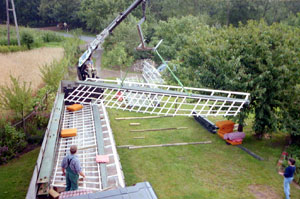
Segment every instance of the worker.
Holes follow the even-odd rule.
[[[284,191],[286,198],[286,199],[290,199],[290,184],[293,180],[293,176],[295,172],[296,169],[295,164],[295,160],[293,158],[289,158],[288,161],[288,165],[290,165],[286,168],[284,173],[282,172],[278,173],[283,176],[284,176]]]
[[[89,58],[85,63],[83,66],[83,69],[81,73],[83,77],[83,81],[84,80],[87,78],[96,78],[96,71],[94,65],[93,60],[92,60]]]
[[[78,183],[79,175],[80,175],[84,178],[85,178],[85,174],[82,171],[78,157],[75,155],[77,151],[77,147],[76,145],[72,145],[70,148],[70,154],[69,154],[65,157],[64,158],[61,164],[63,175],[66,176],[66,186],[67,184],[66,191],[78,190]]]

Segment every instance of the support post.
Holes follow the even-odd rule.
[[[15,1],[11,0],[12,8],[12,10],[14,18],[14,22],[15,24],[17,37],[18,45],[19,47],[21,45],[20,42],[19,30],[17,20],[17,16],[16,15],[14,2]]]
[[[6,0],[6,10],[7,18],[6,22],[7,26],[7,35],[8,45],[10,45],[10,27],[9,12],[9,4],[8,0]]]

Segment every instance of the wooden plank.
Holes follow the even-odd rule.
[[[133,145],[119,145],[121,146],[117,146],[117,148],[129,148],[131,146],[135,146]]]
[[[180,130],[189,128],[187,127],[176,127],[174,128],[166,128],[152,129],[137,130],[130,130],[130,132],[139,132],[154,131],[158,131],[173,130]]]
[[[146,116],[142,117],[129,117],[117,118],[114,119],[118,120],[127,120],[142,119],[150,119],[159,118],[168,117],[172,117],[170,116]]]
[[[131,123],[128,125],[133,126],[139,126],[141,124],[139,123]]]
[[[133,137],[133,139],[145,139],[145,137]]]
[[[49,191],[49,195],[50,193],[51,197],[55,199],[59,198],[60,194],[53,189],[51,188]]]
[[[205,144],[209,144],[213,142],[209,141],[203,141],[201,142],[197,142],[181,143],[176,143],[166,144],[152,145],[136,146],[130,146],[127,148],[132,149],[148,148],[158,147],[162,147],[175,146],[192,145]]]

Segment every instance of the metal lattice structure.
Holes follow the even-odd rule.
[[[235,116],[240,112],[244,105],[248,103],[249,93],[238,92],[218,90],[193,88],[187,87],[185,89],[188,93],[184,92],[182,87],[175,86],[144,83],[134,83],[137,87],[130,86],[130,87],[124,85],[132,83],[125,81],[123,87],[117,84],[118,82],[114,80],[96,79],[89,79],[88,81],[82,82],[77,82],[77,87],[65,98],[65,102],[87,104],[93,104],[98,105],[102,103],[108,108],[160,115],[179,116]]]
[[[65,107],[62,122],[62,129],[77,128],[77,136],[66,138],[59,138],[57,151],[56,154],[55,166],[52,177],[52,186],[57,187],[65,187],[65,176],[62,175],[61,165],[62,159],[69,153],[70,145],[77,145],[78,149],[77,155],[81,163],[82,170],[86,176],[85,180],[79,182],[79,189],[100,191],[108,187],[125,187],[124,179],[119,160],[114,140],[105,108],[103,104],[101,104],[95,108],[99,108],[100,117],[103,119],[97,118],[96,119],[93,113],[93,109],[91,105],[85,105],[83,109],[73,112],[67,111]],[[95,121],[99,121],[100,120],[102,129],[104,154],[109,156],[109,163],[101,165],[95,161],[97,155],[101,149],[97,143],[102,140],[97,140]],[[102,170],[100,166],[104,167]]]
[[[155,67],[146,61],[144,61],[143,64],[143,68],[142,75],[146,83],[153,84],[163,84],[165,83],[161,76],[161,75]],[[156,88],[155,86],[154,88]]]

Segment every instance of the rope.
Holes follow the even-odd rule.
[[[179,79],[170,68],[166,62],[158,52],[156,49],[155,51],[163,63],[163,65],[164,63],[172,75],[175,79],[185,92],[186,93],[189,95],[191,95],[186,89],[183,85]]]

